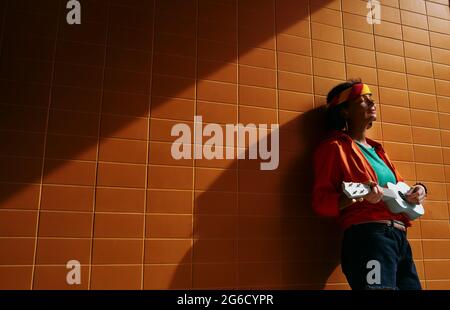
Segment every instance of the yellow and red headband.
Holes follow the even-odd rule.
[[[372,94],[372,93],[368,85],[361,83],[357,83],[352,86],[352,87],[345,90],[336,95],[330,102],[329,104],[329,108],[334,107],[345,102],[353,100],[357,98],[362,95]]]

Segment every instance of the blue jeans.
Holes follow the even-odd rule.
[[[421,286],[413,259],[411,248],[406,237],[406,233],[394,227],[381,223],[366,223],[362,224],[354,225],[346,230],[343,237],[341,255],[341,261],[342,269],[352,289],[358,290],[367,289],[389,289],[412,290],[420,290]]]

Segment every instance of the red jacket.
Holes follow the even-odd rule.
[[[340,131],[333,131],[329,138],[323,141],[315,151],[314,162],[314,176],[315,176],[312,201],[314,209],[319,215],[337,217],[342,228],[344,230],[354,224],[372,220],[389,219],[400,220],[408,226],[411,226],[410,222],[406,215],[391,213],[383,201],[373,204],[366,201],[356,203],[340,211],[338,207],[338,200],[342,192],[342,181],[363,183],[370,181],[378,182],[376,174],[355,142],[346,134]],[[380,157],[394,173],[397,182],[404,180],[386,154],[381,144],[370,139],[366,139],[369,144],[375,147],[375,151]]]

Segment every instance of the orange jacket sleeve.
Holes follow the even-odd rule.
[[[342,157],[340,146],[335,142],[328,143],[326,142],[320,145],[315,152],[314,161],[314,182],[312,200],[312,205],[314,210],[318,215],[332,217],[337,217],[339,214],[338,202],[342,191]]]

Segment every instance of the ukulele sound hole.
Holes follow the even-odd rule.
[[[399,196],[405,201],[407,201],[406,197],[402,192],[398,191]]]

